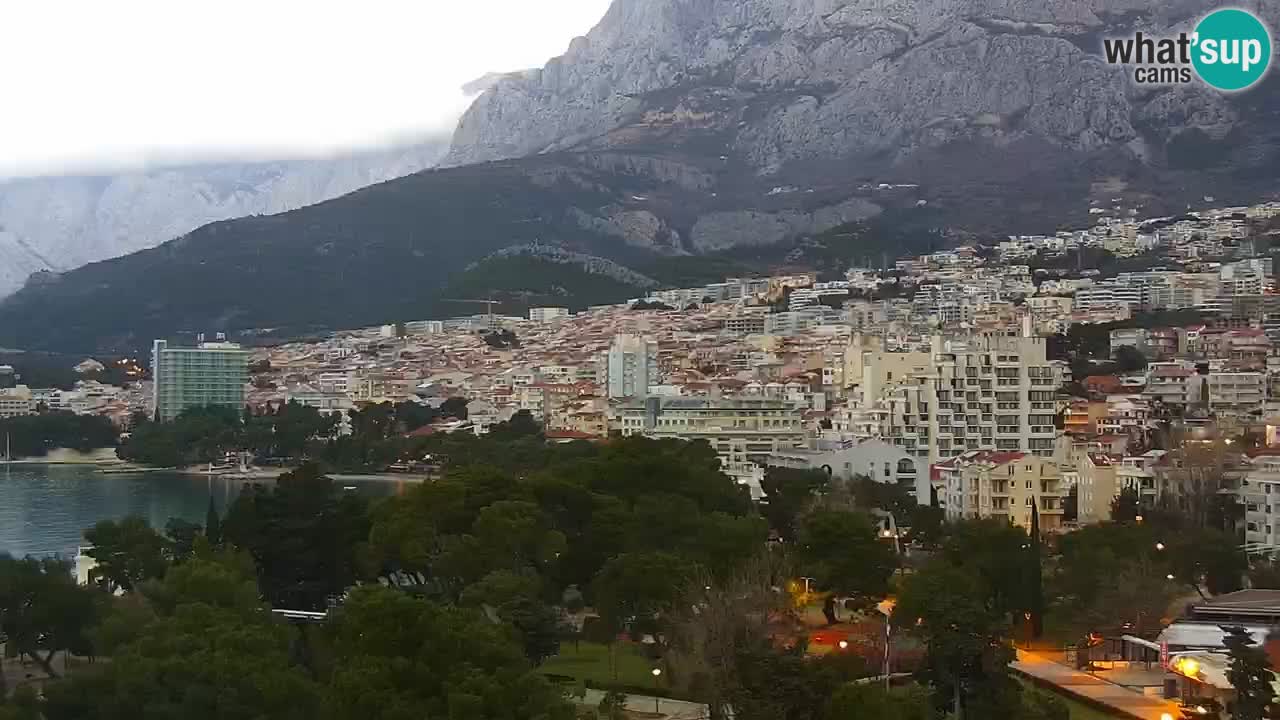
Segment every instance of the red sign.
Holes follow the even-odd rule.
[[[1163,669],[1168,670],[1169,668],[1169,649],[1167,640],[1160,643],[1160,664]]]

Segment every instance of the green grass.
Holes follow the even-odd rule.
[[[582,642],[577,649],[572,642],[562,643],[560,654],[546,660],[539,669],[543,674],[568,676],[580,681],[589,681],[595,685],[621,684],[642,688],[652,688],[655,680],[651,674],[653,665],[642,653],[639,645],[621,642],[614,644],[613,663],[611,668],[609,648],[604,644]],[[657,687],[665,689],[666,683],[661,681]]]

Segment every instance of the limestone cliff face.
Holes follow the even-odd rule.
[[[464,164],[586,146],[599,148],[657,139],[655,131],[694,127],[717,131],[717,151],[745,162],[758,176],[774,173],[795,162],[890,155],[894,159],[959,140],[977,140],[998,146],[1020,140],[1044,141],[1067,152],[1136,151],[1142,129],[1172,135],[1193,126],[1221,136],[1237,119],[1227,96],[1197,87],[1144,89],[1100,58],[1102,36],[1185,27],[1218,3],[1211,0],[714,0],[616,0],[600,24],[542,69],[503,77],[479,97],[460,122],[446,164]],[[1280,22],[1277,3],[1256,1],[1247,5]]]

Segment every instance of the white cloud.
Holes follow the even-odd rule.
[[[43,1],[0,3],[0,176],[77,172],[197,159],[263,157],[321,153],[450,131],[466,103],[459,86],[487,72],[538,66],[565,50],[571,38],[585,33],[604,14],[609,0],[360,0],[222,0],[213,3],[182,0],[118,0],[114,2]]]

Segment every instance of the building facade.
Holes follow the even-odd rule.
[[[920,505],[931,505],[933,493],[928,470],[920,460],[905,452],[900,447],[879,440],[871,439],[832,449],[815,449],[801,448],[781,450],[770,455],[766,462],[767,466],[806,470],[811,469],[823,470],[834,479],[850,481],[858,477],[866,477],[882,483],[898,485],[907,489]],[[758,476],[762,477],[767,468],[761,468]]]
[[[610,430],[626,436],[641,435],[656,438],[672,438],[690,441],[704,440],[714,448],[720,458],[723,472],[749,487],[758,480],[757,467],[767,463],[770,456],[781,450],[803,446],[807,438],[803,422],[804,407],[798,404],[780,400],[745,398],[722,399],[706,398],[688,398],[672,399],[652,397],[642,401],[634,401],[614,407]],[[753,494],[759,495],[757,484],[752,489]]]
[[[965,343],[944,342],[935,336],[931,353],[863,352],[854,362],[861,362],[859,408],[879,413],[879,436],[932,465],[969,451],[1021,452],[1049,458],[1055,454],[1056,392],[1061,383],[1058,369],[1047,360],[1044,338],[976,337]],[[846,359],[846,377],[850,377],[849,358]]]
[[[171,421],[184,411],[192,408],[210,406],[229,408],[240,411],[245,405],[245,389],[249,379],[248,368],[249,353],[236,344],[223,342],[203,343],[194,348],[169,347],[167,341],[157,340],[153,344],[152,362],[153,384],[152,415],[162,421]]]
[[[934,466],[944,499],[943,505],[948,518],[954,520],[965,518],[996,518],[1026,528],[1031,526],[1033,506],[1039,513],[1041,530],[1052,531],[1062,528],[1063,504],[1068,492],[1062,479],[1059,467],[1055,462],[1021,452],[972,451]]]
[[[608,397],[612,399],[633,398],[643,398],[648,396],[650,386],[657,384],[657,344],[647,338],[635,335],[619,335],[614,338],[607,355],[607,373]]]

